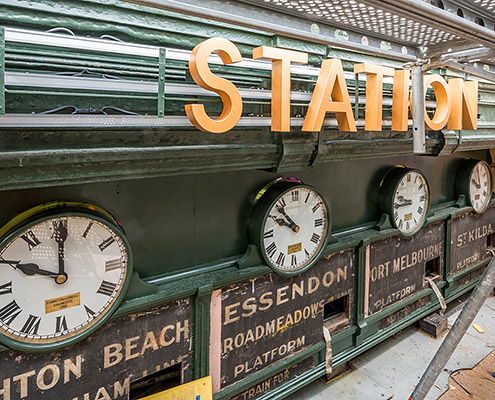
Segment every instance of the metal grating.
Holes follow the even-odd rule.
[[[491,12],[495,17],[495,1],[493,0],[475,0],[471,2],[475,5],[475,6],[483,8],[485,10]]]
[[[414,20],[395,13],[378,8],[357,0],[265,0],[263,3],[301,13],[313,19],[321,19],[328,22],[342,24],[344,30],[347,25],[350,29],[357,28],[396,39],[414,46],[426,46],[432,44],[440,44],[444,42],[459,39],[459,36]],[[494,1],[485,1],[490,3]]]

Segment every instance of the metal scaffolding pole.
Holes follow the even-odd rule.
[[[419,64],[412,67],[412,111],[411,109],[413,120],[413,152],[416,154],[426,154],[425,124],[425,119],[424,112],[425,114],[424,91],[424,84],[422,70],[422,66]]]
[[[479,282],[473,291],[469,299],[443,342],[413,392],[409,400],[423,400],[426,396],[463,337],[468,328],[476,316],[495,285],[495,257],[493,257]]]

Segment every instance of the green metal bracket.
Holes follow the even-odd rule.
[[[380,220],[379,221],[375,227],[376,230],[381,231],[388,229],[394,229],[394,227],[390,219],[390,215],[386,213],[383,213]]]
[[[2,27],[0,27],[0,115],[5,114],[5,29]]]
[[[129,287],[125,296],[125,300],[140,298],[144,296],[152,295],[158,293],[158,288],[154,285],[143,281],[140,277],[138,272],[134,270]]]
[[[159,63],[158,86],[158,100],[157,111],[158,117],[164,117],[165,113],[165,77],[166,55],[166,48],[159,48]]]
[[[293,131],[289,132],[274,132],[276,141],[278,148],[278,158],[273,172],[280,173],[290,171],[301,170],[307,167],[312,162],[318,139],[316,134],[309,134],[305,132],[300,132]]]
[[[198,288],[197,294],[194,305],[194,336],[193,347],[194,345],[193,379],[198,379],[209,375],[209,342],[210,320],[210,310],[211,296],[213,289],[213,285],[211,284]]]
[[[323,149],[323,135],[321,131],[316,133],[317,137],[316,145],[314,150],[309,160],[308,165],[309,166],[311,166],[318,162],[318,159],[321,158],[321,149]]]
[[[239,269],[243,269],[257,266],[265,264],[261,257],[258,247],[252,244],[247,247],[246,252],[240,259],[236,261],[236,265]]]
[[[460,194],[457,201],[456,200],[455,207],[462,208],[468,206],[466,197],[464,194]]]

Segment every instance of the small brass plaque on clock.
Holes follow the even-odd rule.
[[[80,292],[76,292],[78,293],[71,294],[53,299],[45,300],[45,313],[47,314],[51,312],[57,311],[80,305]]]
[[[299,243],[291,245],[288,246],[288,254],[291,254],[296,253],[302,250],[302,242],[299,242]]]

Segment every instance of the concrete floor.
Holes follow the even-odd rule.
[[[352,370],[341,377],[327,384],[320,380],[316,381],[286,398],[290,400],[319,400],[324,399],[347,400],[408,399],[414,388],[445,336],[438,339],[434,339],[422,333],[413,326],[408,328],[360,356],[351,361]],[[495,297],[487,300],[474,321],[486,332],[480,333],[471,326],[428,395],[425,399],[431,400],[436,399],[448,389],[448,378],[451,372],[463,368],[472,368],[490,353],[495,347]],[[448,317],[449,325],[453,324],[461,310],[457,310]]]

